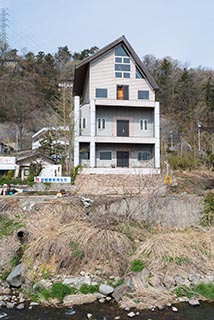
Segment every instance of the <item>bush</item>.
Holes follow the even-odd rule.
[[[144,262],[140,260],[133,260],[131,263],[130,271],[137,272],[139,272],[143,270],[145,266]]]
[[[168,160],[169,163],[172,169],[177,170],[192,170],[197,169],[197,168],[199,165],[199,160],[194,158],[191,156],[185,156],[181,158],[176,155],[172,155]]]
[[[214,194],[212,193],[208,193],[204,198],[203,202],[204,206],[204,207],[201,213],[201,217],[200,221],[201,225],[206,226],[213,226],[214,224]]]
[[[99,288],[99,285],[91,285],[85,284],[83,283],[80,288],[80,292],[83,294],[86,294],[98,292]]]
[[[207,298],[205,299],[214,300],[214,284],[212,283],[204,284],[206,283],[200,283],[200,284],[192,286],[190,288],[184,285],[180,286],[173,290],[173,294],[174,292],[178,298],[179,297],[185,296],[188,298],[197,297],[201,296]]]

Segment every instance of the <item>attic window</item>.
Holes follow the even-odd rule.
[[[125,50],[122,46],[119,46],[115,48],[115,77],[118,78],[130,78],[131,65],[130,64],[130,58]]]
[[[135,75],[136,79],[145,79],[145,78],[141,71],[136,67],[136,77]]]

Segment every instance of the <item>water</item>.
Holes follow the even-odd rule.
[[[78,306],[71,308],[63,308],[59,309],[51,308],[35,307],[32,309],[20,310],[10,309],[12,310],[0,309],[0,318],[2,313],[7,313],[7,316],[2,318],[3,319],[8,320],[65,320],[69,319],[74,320],[82,320],[87,319],[87,314],[89,313],[93,314],[93,319],[100,320],[113,320],[115,316],[120,316],[121,320],[132,319],[127,316],[128,311],[120,310],[116,304],[110,303],[106,304],[95,303],[86,305]],[[138,320],[149,320],[147,319],[156,320],[214,320],[214,303],[204,303],[199,306],[192,307],[187,304],[180,304],[177,306],[178,310],[177,314],[170,309],[159,311],[140,311],[140,315],[132,318]]]

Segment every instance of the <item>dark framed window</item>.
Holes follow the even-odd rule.
[[[120,100],[129,100],[129,86],[127,85],[117,85],[117,99]]]
[[[123,74],[124,78],[130,78],[130,73],[128,73],[124,72]]]
[[[115,71],[130,71],[130,65],[128,64],[115,64]]]
[[[115,50],[115,56],[128,56],[128,55],[125,49],[120,45],[116,47]]]
[[[139,161],[143,160],[144,161],[152,159],[151,158],[151,153],[148,151],[141,151],[143,152],[139,152],[138,155],[138,159]]]
[[[115,57],[115,62],[118,63],[122,63],[122,57]]]
[[[100,129],[105,129],[105,119],[103,118],[98,118],[97,123],[97,128]]]
[[[135,75],[136,79],[145,79],[145,78],[142,72],[136,67],[136,74]]]
[[[139,121],[140,129],[140,130],[144,130],[144,131],[148,130],[148,120],[146,119],[142,119]]]
[[[110,151],[101,151],[100,154],[100,160],[112,160],[112,152]]]
[[[85,129],[87,125],[87,123],[86,118],[80,118],[80,127],[81,129]]]
[[[139,90],[138,93],[138,99],[149,100],[149,91],[147,90]]]
[[[89,160],[90,158],[90,152],[88,151],[80,151],[80,159],[83,160]]]
[[[96,98],[107,98],[107,89],[103,88],[96,88]]]
[[[115,77],[120,78],[122,78],[122,72],[115,72]]]
[[[123,63],[128,63],[129,65],[130,61],[130,58],[123,58]]]

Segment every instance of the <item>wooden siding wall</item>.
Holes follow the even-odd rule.
[[[129,79],[121,78],[115,78],[115,72],[114,68],[115,64],[115,58],[114,49],[90,64],[90,73],[89,78],[90,84],[90,88],[89,90],[91,99],[96,99],[95,94],[96,88],[106,88],[108,91],[108,99],[116,99],[116,85],[129,85],[129,100],[138,100],[138,90],[149,90],[149,101],[155,101],[155,95],[153,90],[149,84],[145,79],[135,79],[135,65],[131,58],[131,74]]]

